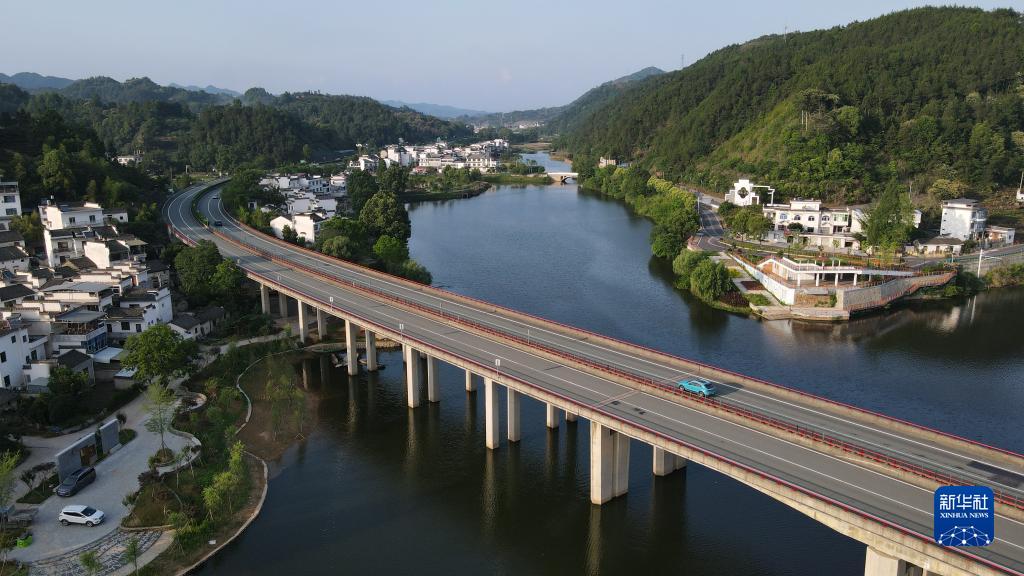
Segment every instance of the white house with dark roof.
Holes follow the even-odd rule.
[[[24,386],[30,381],[25,367],[35,361],[46,360],[46,338],[31,337],[28,332],[28,326],[23,323],[18,316],[0,320],[0,388],[19,388]]]
[[[28,271],[30,267],[29,256],[22,247],[15,245],[11,246],[0,246],[0,269],[8,270],[12,272],[23,271]]]
[[[211,334],[224,316],[225,312],[222,307],[210,306],[194,312],[186,312],[177,316],[168,324],[170,328],[186,339],[194,340],[202,338]]]
[[[4,182],[0,182],[0,230],[10,230],[10,222],[14,217],[22,214],[22,209],[19,185],[17,181],[8,181]]]

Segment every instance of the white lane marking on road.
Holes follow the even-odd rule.
[[[257,241],[285,251],[318,266],[324,265],[360,277],[369,285],[372,281],[408,293],[424,296],[442,303],[468,310],[514,324],[538,329],[542,332],[596,349],[659,368],[672,374],[672,378],[683,376],[696,377],[693,373],[590,342],[585,342],[536,325],[530,324],[457,302],[445,300],[435,295],[409,289],[401,284],[378,278],[327,260],[313,257],[297,249],[270,243],[249,231],[232,225],[231,229]],[[1019,488],[965,469],[938,462],[859,436],[817,423],[811,423],[793,416],[774,411],[769,407],[746,402],[739,398],[732,398],[729,402],[824,431],[842,438],[852,438],[857,442],[913,460],[924,460],[934,467],[962,476],[1003,487],[1011,492],[1020,492]],[[723,386],[744,394],[749,394],[765,400],[886,436],[930,450],[937,451],[964,459],[975,460],[973,457],[854,421],[829,412],[825,412],[725,382],[715,381]],[[536,337],[536,341],[561,347],[583,355],[594,354],[566,344]],[[221,220],[230,221],[223,209],[222,203],[214,203],[208,198],[204,200],[211,213],[215,210]],[[656,381],[667,381],[664,376],[635,367],[631,369]],[[1020,473],[990,462],[982,462],[992,467],[1014,474]]]

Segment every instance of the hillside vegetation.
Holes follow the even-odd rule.
[[[558,144],[572,153],[577,166],[593,165],[599,155],[634,161],[649,172],[722,191],[739,175],[771,183],[788,194],[840,201],[865,201],[878,194],[890,181],[913,182],[916,190],[930,190],[939,197],[961,193],[982,194],[1001,186],[1016,186],[1024,165],[1024,18],[1014,10],[987,11],[963,8],[921,8],[827,30],[768,37],[720,49],[683,70],[638,81],[563,125]]]
[[[472,130],[463,124],[441,120],[406,108],[394,108],[365,97],[303,93],[272,95],[260,88],[249,89],[241,98],[154,84],[148,77],[120,82],[109,78],[97,77],[76,81],[60,89],[31,94],[11,84],[0,84],[0,113],[15,114],[20,110],[36,117],[54,111],[70,124],[93,131],[103,145],[96,151],[110,155],[143,152],[143,168],[157,173],[182,172],[186,164],[202,171],[214,167],[231,170],[243,165],[266,167],[302,160],[337,157],[337,151],[354,149],[358,143],[373,146],[395,142],[400,138],[413,141],[470,137]]]

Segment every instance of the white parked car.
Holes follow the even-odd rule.
[[[64,506],[60,513],[58,519],[62,525],[66,526],[70,524],[83,524],[90,527],[97,525],[103,522],[105,517],[104,513],[89,506],[77,505]]]

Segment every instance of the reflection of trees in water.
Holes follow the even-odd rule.
[[[846,323],[822,323],[795,321],[764,322],[765,328],[786,333],[799,343],[811,346],[833,343],[855,343],[863,345],[866,351],[906,351],[937,358],[961,357],[978,360],[1004,359],[1009,355],[1024,352],[1024,344],[1018,339],[1008,337],[1024,322],[1024,289],[1009,290],[1001,289],[982,293],[969,299],[956,301],[912,301],[903,303],[885,311],[857,317]]]
[[[648,264],[648,270],[652,276],[668,287],[672,288],[680,298],[681,304],[687,307],[691,326],[701,334],[710,335],[722,332],[728,323],[730,313],[713,308],[702,302],[687,291],[679,289],[674,286],[675,275],[671,267],[671,262],[651,255]]]

